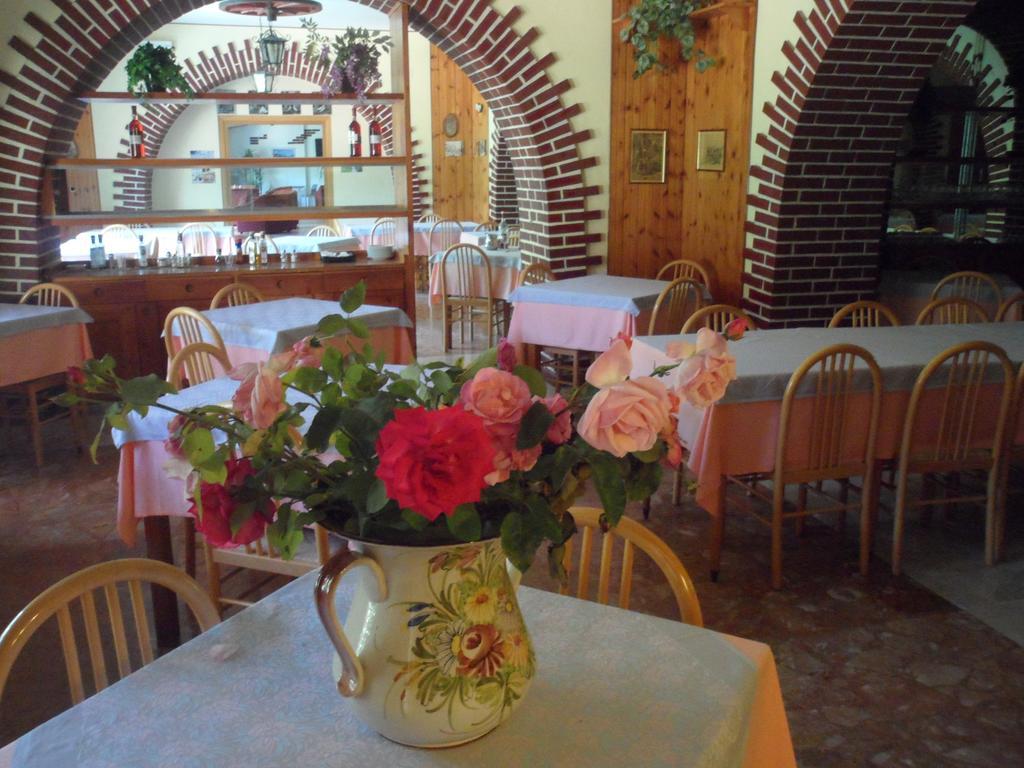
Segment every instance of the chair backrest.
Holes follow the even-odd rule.
[[[217,609],[203,589],[180,569],[163,562],[138,558],[131,558],[106,562],[81,570],[48,588],[31,601],[10,623],[0,637],[0,697],[16,658],[33,634],[51,617],[56,614],[73,704],[81,702],[86,696],[71,609],[76,598],[80,604],[95,692],[107,687],[109,680],[95,592],[102,589],[104,595],[106,624],[113,642],[117,667],[117,680],[133,672],[132,660],[118,585],[126,583],[141,667],[155,658],[142,587],[143,583],[157,584],[175,592],[190,608],[203,632],[220,623]]]
[[[1016,321],[1017,322],[1024,321],[1024,291],[1017,293],[1005,301],[1000,308],[996,317],[996,322]]]
[[[950,297],[932,300],[920,313],[916,321],[916,325],[941,325],[952,324],[985,323],[990,322],[990,317],[981,305],[969,299],[958,297]]]
[[[1024,443],[1017,443],[1017,435],[1020,434],[1020,429],[1024,420],[1024,364],[1021,364],[1017,378],[1014,398],[1009,425],[1010,433],[1008,442],[1017,449],[1024,445]]]
[[[497,229],[497,225],[492,218],[482,222],[477,225],[474,230],[476,232],[481,232],[492,231]]]
[[[335,237],[340,238],[341,236],[340,232],[332,226],[328,225],[319,225],[308,232],[306,236],[309,237]]]
[[[471,298],[491,300],[492,273],[490,261],[483,249],[471,244],[459,243],[448,248],[443,254],[440,267],[442,301],[447,302],[450,298],[455,300]],[[478,275],[477,270],[483,270],[483,281]]]
[[[987,342],[974,341],[954,346],[936,355],[921,372],[916,380],[906,412],[900,452],[900,472],[905,473],[910,462],[961,462],[979,453],[978,442],[975,438],[979,420],[977,405],[982,395],[982,388],[1001,384],[1000,408],[991,447],[980,450],[990,456],[993,463],[998,462],[1003,448],[1003,440],[1016,385],[1016,373],[1003,349]],[[917,431],[921,400],[926,391],[937,387],[943,392],[941,413],[928,412],[922,420],[934,438],[926,440],[924,446],[915,447],[914,439]],[[1002,375],[992,382],[990,368],[994,362],[1002,368]],[[985,397],[991,400],[993,395],[986,392]]]
[[[79,303],[73,292],[64,286],[54,283],[40,283],[29,288],[20,298],[19,303],[24,304],[35,303],[42,306],[60,307],[66,301],[71,307],[78,308]]]
[[[775,488],[781,492],[792,474],[786,466],[794,405],[799,398],[802,407],[810,406],[810,423],[793,436],[807,446],[806,461],[801,461],[802,482],[833,477],[849,477],[868,473],[873,462],[881,404],[882,388],[881,372],[872,354],[858,345],[842,344],[828,347],[808,357],[791,376],[783,397],[775,456]],[[863,413],[851,409],[851,399],[866,391],[870,393],[871,402],[867,423]],[[849,458],[851,435],[858,436],[863,432],[863,440],[856,443],[855,459]],[[803,383],[810,374],[816,378],[808,392]],[[866,389],[860,379],[866,374],[870,379],[870,387]]]
[[[214,255],[218,241],[217,233],[210,225],[202,223],[188,223],[179,230],[186,252],[198,255]],[[212,247],[213,253],[209,252]]]
[[[426,212],[417,219],[417,223],[432,224],[442,220],[440,216],[435,213],[431,212]]]
[[[673,280],[684,278],[698,282],[710,290],[711,286],[709,275],[702,265],[692,260],[680,259],[665,264],[657,273],[656,280]]]
[[[374,245],[387,245],[396,246],[397,229],[395,219],[380,219],[374,225],[371,231],[369,244]]]
[[[547,264],[540,262],[536,262],[523,269],[518,278],[518,286],[537,284],[556,280],[553,272]]]
[[[230,284],[218,290],[211,301],[210,309],[216,309],[225,304],[230,307],[260,303],[266,300],[259,290],[248,284],[239,282]]]
[[[507,228],[507,244],[509,248],[520,248],[520,227],[517,225],[513,225]]]
[[[428,236],[428,240],[430,256],[443,251],[459,243],[463,230],[462,226],[459,222],[451,220],[439,220],[432,225]]]
[[[106,248],[108,252],[130,252],[136,254],[138,247],[138,234],[129,226],[122,224],[114,224],[103,227],[101,234]],[[111,243],[116,243],[117,250],[111,247]]]
[[[662,539],[638,522],[626,517],[621,518],[616,526],[604,532],[600,522],[602,510],[588,507],[572,507],[569,511],[579,529],[580,549],[576,590],[576,597],[590,600],[590,561],[596,532],[601,534],[601,558],[599,568],[596,601],[607,605],[609,601],[615,539],[623,540],[618,593],[618,606],[626,610],[629,606],[632,586],[632,577],[635,549],[639,549],[654,561],[666,578],[676,599],[681,621],[698,627],[703,626],[700,604],[692,581],[681,561]],[[570,539],[566,546],[564,562],[567,573],[571,575],[573,545],[574,539]],[[560,589],[562,594],[568,594],[570,589],[566,586]]]
[[[209,381],[229,371],[231,367],[226,351],[206,343],[193,343],[183,347],[172,357],[168,367],[167,382],[177,389],[181,389],[183,381],[187,380],[189,387]],[[214,363],[220,364],[220,371],[215,367]]]
[[[984,305],[988,303],[998,306],[1001,300],[1002,293],[1000,287],[992,277],[984,273],[973,271],[962,271],[948,275],[938,282],[932,292],[931,300],[950,297],[963,298]]]
[[[695,333],[701,328],[708,328],[719,333],[723,333],[728,325],[735,320],[744,319],[747,323],[748,330],[756,330],[756,326],[750,317],[740,308],[725,304],[714,304],[702,308],[693,313],[682,328],[681,333]]]
[[[164,325],[164,340],[169,363],[173,358],[177,350],[187,345],[201,343],[209,343],[226,353],[226,348],[219,332],[213,324],[199,311],[190,307],[178,307],[171,310],[166,317]],[[178,339],[177,344],[174,337]]]
[[[673,280],[660,294],[653,309],[648,328],[648,336],[661,332],[674,334],[693,313],[701,309],[704,304],[703,295],[704,283],[687,278],[679,278]]]
[[[855,328],[868,327],[899,326],[900,322],[893,311],[883,304],[875,301],[865,300],[851,303],[839,309],[828,324],[829,329],[848,325]]]

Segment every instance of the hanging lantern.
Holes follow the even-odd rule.
[[[287,39],[275,33],[271,27],[257,39],[265,71],[271,74],[276,74],[282,65]]]

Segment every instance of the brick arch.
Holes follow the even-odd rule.
[[[927,74],[944,50],[954,30],[974,7],[977,0],[949,0],[931,5],[900,0],[816,0],[813,12],[795,16],[800,39],[782,48],[790,66],[772,77],[779,97],[763,106],[770,128],[755,140],[765,152],[762,162],[751,169],[752,190],[748,200],[753,212],[748,220],[747,273],[744,277],[745,305],[767,326],[820,324],[845,303],[870,296],[877,284],[880,238],[891,165],[906,117]]]
[[[588,203],[600,190],[586,185],[582,173],[599,161],[581,154],[579,144],[591,138],[590,132],[575,132],[570,121],[584,110],[580,104],[566,104],[562,98],[573,87],[570,81],[553,82],[546,69],[557,59],[552,52],[540,58],[530,49],[540,34],[534,27],[519,35],[513,27],[523,14],[517,6],[504,15],[493,8],[490,0],[409,0],[411,26],[457,62],[491,106],[498,129],[507,140],[517,179],[524,254],[547,261],[563,275],[581,274],[600,258],[587,256],[587,249],[601,237],[587,231],[588,222],[602,217]],[[52,22],[31,11],[24,19],[42,38],[33,45],[15,35],[9,44],[22,58],[18,72],[0,71],[0,82],[12,89],[0,110],[0,216],[0,296],[12,297],[40,278],[44,268],[59,259],[59,230],[40,221],[43,157],[65,155],[84,108],[74,95],[96,88],[132,47],[182,14],[206,4],[205,0],[135,0],[129,4],[105,0],[83,0],[73,3],[52,1]],[[358,0],[366,5],[386,12],[394,0]]]

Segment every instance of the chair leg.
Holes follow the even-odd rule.
[[[34,453],[37,468],[41,468],[43,464],[43,448],[37,395],[37,391],[30,387],[27,391],[27,410],[28,422]]]
[[[808,486],[804,484],[800,484],[798,488],[798,500],[797,517],[795,517],[795,529],[797,536],[803,538],[805,531],[805,518],[804,514],[807,507]]]
[[[936,498],[936,492],[939,487],[935,474],[930,473],[923,476],[922,481],[922,489],[924,500],[932,500]],[[922,527],[928,527],[931,523],[934,511],[933,506],[928,505],[922,508],[920,520]]]
[[[645,521],[649,520],[650,516],[651,508],[652,498],[653,497],[649,496],[644,499],[642,508],[643,516]]]
[[[721,555],[724,538],[725,527],[727,482],[724,475],[719,479],[719,499],[716,514],[712,516],[709,547],[709,568],[711,581],[717,582],[720,569]]]
[[[452,346],[452,320],[450,307],[445,303],[442,307],[443,341],[443,353],[447,354]]]
[[[184,541],[185,551],[184,555],[185,569],[186,574],[194,578],[196,569],[196,531],[194,518],[187,516],[184,520]]]
[[[840,502],[844,507],[849,504],[849,495],[851,485],[849,479],[842,479],[841,483],[839,496]],[[837,527],[840,538],[845,538],[845,534],[847,521],[847,511],[845,508],[838,513]],[[862,491],[863,496],[866,498],[868,490],[866,486]],[[865,476],[865,484],[868,479]]]
[[[783,512],[785,497],[785,485],[777,481],[773,490],[773,499],[771,555],[771,573],[772,588],[776,590],[782,588],[782,546]],[[799,516],[796,520],[803,520]]]
[[[877,513],[879,493],[881,481],[881,471],[877,465],[870,468],[869,472],[864,479],[865,484],[862,490],[860,528],[860,574],[866,578],[869,574],[875,518]]]
[[[214,560],[212,548],[208,541],[204,540],[203,544],[207,575],[208,592],[220,615],[223,616],[223,605],[221,601],[221,588],[219,564]]]
[[[682,497],[682,490],[684,473],[682,465],[674,471],[672,498],[672,503],[677,506],[680,504]]]
[[[1001,547],[1000,537],[1001,517],[1005,510],[1000,510],[999,477],[1001,470],[1000,466],[993,466],[988,475],[986,503],[986,536],[985,559],[987,567],[993,565],[998,561]]]
[[[894,509],[894,521],[891,564],[893,576],[899,576],[901,572],[901,564],[905,523],[905,512],[907,488],[907,471],[901,471],[897,482],[896,497]]]

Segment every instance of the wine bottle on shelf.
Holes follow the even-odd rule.
[[[129,155],[133,158],[145,158],[145,148],[144,144],[145,132],[142,124],[138,116],[136,106],[132,106],[132,119],[128,126],[128,135]]]
[[[174,256],[174,266],[179,267],[185,266],[185,248],[182,233],[179,232],[177,236],[176,248]]]
[[[382,126],[375,113],[369,125],[369,153],[370,157],[383,157],[382,132]]]
[[[139,242],[138,251],[138,267],[141,269],[148,267],[148,252],[145,244],[143,235],[139,235],[138,238]]]
[[[353,108],[352,117],[352,121],[349,125],[349,133],[350,157],[358,157],[362,156],[362,130],[357,118],[356,108]]]

